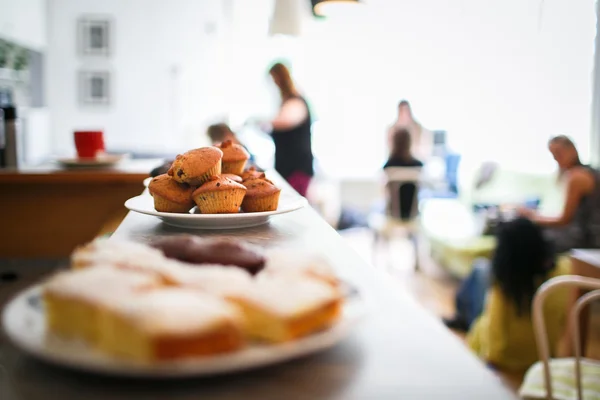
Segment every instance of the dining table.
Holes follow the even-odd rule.
[[[573,249],[570,254],[571,264],[571,274],[600,280],[600,249]],[[580,347],[581,354],[586,354],[588,343],[589,330],[591,314],[590,309],[591,305],[582,309],[579,319],[580,331]],[[579,298],[589,291],[582,289],[573,289],[569,301],[569,309],[572,309]],[[565,350],[565,355],[570,355],[574,353],[574,349],[569,344],[573,343],[572,339],[573,332],[568,328],[564,342],[568,345],[564,346],[569,350]]]
[[[375,267],[356,253],[333,228],[329,225],[308,205],[296,211],[272,217],[268,223],[249,228],[224,230],[192,230],[170,226],[153,216],[130,212],[109,240],[128,240],[147,242],[158,236],[187,234],[247,242],[269,249],[319,254],[326,258],[342,280],[354,286],[365,304],[366,314],[346,338],[329,349],[293,360],[252,370],[223,375],[180,379],[136,379],[84,372],[39,361],[18,349],[5,336],[0,336],[0,400],[38,400],[49,399],[72,400],[108,400],[167,399],[172,400],[211,399],[220,400],[243,399],[345,399],[445,399],[478,400],[515,399],[515,395],[494,372],[473,354],[460,339],[443,326],[439,318],[429,312],[386,272]],[[0,283],[0,302],[6,302],[10,296],[64,265],[60,261],[48,264],[38,260],[36,265],[11,267],[19,272],[19,278]],[[0,264],[0,276],[11,268]]]

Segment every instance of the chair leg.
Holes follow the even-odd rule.
[[[409,235],[409,240],[412,242],[414,250],[414,268],[415,272],[419,271],[420,269],[420,265],[419,260],[420,262],[418,239],[416,234],[412,232],[409,232],[408,237]]]
[[[383,236],[383,239],[385,250],[386,261],[388,270],[391,271],[393,270],[393,264],[391,246],[391,237],[387,235]]]
[[[371,257],[373,266],[377,266],[377,252],[379,247],[379,243],[381,238],[380,234],[375,230],[373,230],[372,252]]]

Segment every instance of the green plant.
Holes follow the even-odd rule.
[[[0,68],[6,67],[8,63],[10,51],[10,45],[9,43],[5,41],[0,39]]]
[[[17,47],[13,55],[14,56],[13,61],[13,69],[16,71],[21,71],[26,69],[28,65],[29,59],[29,54],[27,49],[21,47]]]

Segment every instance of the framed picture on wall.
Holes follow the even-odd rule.
[[[78,43],[79,53],[83,55],[88,55],[107,56],[111,54],[112,27],[111,19],[107,17],[90,17],[81,17],[78,22]]]
[[[80,71],[78,80],[79,94],[79,100],[80,104],[85,106],[90,105],[109,105],[110,103],[111,88],[110,73],[109,71]]]

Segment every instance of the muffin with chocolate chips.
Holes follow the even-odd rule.
[[[239,175],[244,171],[244,168],[250,156],[249,154],[243,146],[234,143],[230,140],[226,140],[217,146],[223,152],[222,163],[222,173],[229,173]]]
[[[186,184],[178,183],[165,173],[152,179],[148,187],[148,189],[153,198],[155,210],[161,212],[180,213],[187,213],[195,205],[192,196],[194,188]]]
[[[224,176],[213,176],[209,181],[205,183],[193,192],[192,197],[197,206],[200,213],[205,214],[238,213],[241,204],[247,189],[242,185]]]
[[[281,190],[281,189],[276,186],[262,174],[260,177],[246,180],[243,183],[247,190],[241,206],[244,212],[255,212],[276,211]]]
[[[226,173],[222,173],[221,176],[228,178],[238,183],[242,183],[242,181],[243,181],[241,177],[235,174]]]
[[[169,169],[168,174],[176,181],[180,183],[186,183],[192,186],[198,186],[209,180],[213,176],[221,175],[221,161],[223,153],[218,147],[205,147],[191,150],[183,154],[178,155]]]
[[[244,181],[250,179],[261,178],[259,177],[264,176],[264,173],[258,170],[256,167],[252,166],[243,172],[240,176],[243,182]]]

